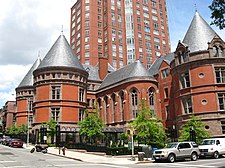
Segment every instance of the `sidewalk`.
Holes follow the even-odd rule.
[[[151,160],[147,161],[138,161],[137,157],[135,161],[133,161],[131,160],[131,156],[122,156],[118,157],[103,155],[99,155],[99,153],[90,153],[83,151],[77,151],[72,149],[68,149],[65,151],[65,155],[64,156],[61,149],[59,155],[59,149],[55,147],[49,147],[48,150],[48,154],[56,155],[57,156],[64,157],[76,160],[82,161],[82,162],[107,164],[125,165],[141,163],[148,163],[152,162]],[[24,148],[28,149],[32,149],[34,147],[30,145],[27,147],[25,144],[24,147]]]

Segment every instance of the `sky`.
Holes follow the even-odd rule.
[[[1,5],[0,6],[0,109],[4,105],[6,101],[11,101],[15,100],[15,88],[17,87],[38,57],[39,54],[41,58],[43,58],[61,33],[63,26],[63,33],[69,42],[70,13],[70,9],[77,0],[0,0]],[[167,12],[170,36],[171,52],[174,51],[179,40],[183,40],[185,34],[190,24],[196,9],[202,17],[209,23],[212,21],[210,17],[211,13],[208,7],[211,4],[212,0],[167,0]],[[211,26],[224,41],[225,39],[225,30],[220,30],[214,26]]]

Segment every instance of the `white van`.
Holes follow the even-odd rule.
[[[203,157],[210,156],[217,159],[220,156],[225,154],[225,138],[212,138],[208,139],[204,139],[201,145],[199,145],[199,147],[201,154],[200,152],[200,157]]]

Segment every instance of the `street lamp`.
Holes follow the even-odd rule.
[[[30,123],[29,118],[30,116],[29,115],[31,108],[31,103],[30,105],[31,101],[30,98],[27,98],[27,129],[28,127],[27,132],[27,144],[26,145],[28,148],[29,144],[29,133]]]

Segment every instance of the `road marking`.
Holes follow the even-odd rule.
[[[122,168],[129,168],[129,167],[118,165],[120,166],[108,164],[100,164],[98,165],[102,165],[108,167]]]
[[[97,166],[95,165],[107,167],[122,168],[130,168],[128,167],[127,167],[119,165],[117,166],[118,165],[104,164],[79,164],[76,163],[72,164],[64,164],[60,165],[58,164],[53,166],[62,167],[64,166],[65,167],[69,166],[67,167],[74,166],[72,167],[77,166],[81,166],[79,167],[86,166]]]
[[[0,161],[0,163],[5,163],[10,162],[8,163],[15,162],[17,161]]]
[[[29,167],[27,166],[8,166],[10,167],[6,166],[9,168],[20,168]]]
[[[182,166],[195,167],[208,168],[214,168],[217,166],[213,166],[199,165],[190,165],[184,164],[174,163],[170,164],[173,165],[177,166],[176,165],[178,166]]]

